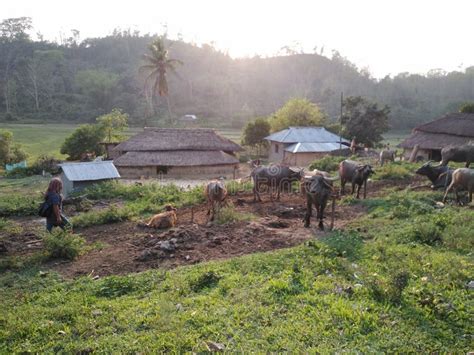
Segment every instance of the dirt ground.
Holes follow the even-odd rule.
[[[223,259],[251,253],[267,251],[294,246],[314,237],[323,237],[326,233],[318,229],[314,210],[310,228],[304,228],[302,220],[305,213],[305,198],[300,194],[282,194],[280,202],[270,200],[268,195],[262,195],[263,203],[254,203],[252,193],[240,193],[228,198],[237,211],[255,214],[256,218],[249,222],[239,222],[222,225],[208,223],[205,205],[177,210],[178,222],[176,227],[166,230],[155,230],[139,226],[136,222],[124,222],[77,229],[75,231],[87,240],[88,251],[73,261],[53,261],[45,266],[59,272],[67,278],[72,278],[83,275],[100,276],[137,272],[153,268],[171,268],[181,265],[192,264],[215,259]],[[24,228],[21,233],[9,236],[3,239],[4,250],[0,255],[29,255],[42,249],[41,231],[44,229],[43,220],[35,218],[23,219],[16,220]],[[346,224],[367,212],[362,206],[337,206],[335,210],[335,229],[343,229]],[[375,185],[369,191],[368,197],[375,196],[385,184],[380,183]],[[325,225],[327,230],[330,223],[330,213],[326,214]]]

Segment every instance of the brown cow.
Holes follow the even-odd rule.
[[[205,189],[205,195],[207,200],[208,206],[208,210],[207,215],[210,216],[210,221],[213,221],[215,216],[216,210],[218,214],[219,213],[221,206],[223,202],[227,196],[227,190],[223,182],[219,180],[213,180],[208,183]],[[212,209],[212,214],[210,213]]]
[[[175,226],[177,222],[176,208],[170,205],[165,205],[165,212],[160,213],[155,215],[150,219],[148,223],[144,224],[148,227],[158,229],[163,229],[170,228]]]

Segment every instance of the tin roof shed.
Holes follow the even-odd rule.
[[[97,162],[66,163],[64,163],[59,165],[67,179],[74,182],[79,181],[90,181],[111,179],[120,178],[120,175],[112,161],[99,161]]]

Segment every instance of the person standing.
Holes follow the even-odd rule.
[[[50,211],[46,219],[46,228],[50,233],[54,227],[59,227],[64,230],[68,229],[72,229],[72,225],[64,214],[63,215],[62,206],[63,198],[61,194],[63,186],[62,182],[59,178],[55,177],[50,182],[47,190],[44,197],[46,202],[50,207]]]

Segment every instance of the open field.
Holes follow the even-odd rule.
[[[304,200],[300,194],[284,194],[281,201],[271,202],[266,194],[263,204],[253,203],[248,185],[229,185],[231,208],[214,224],[207,224],[201,188],[186,191],[170,186],[106,184],[87,191],[88,203],[66,205],[66,211],[76,225],[75,231],[83,240],[78,257],[72,260],[51,256],[52,247],[59,248],[45,235],[42,223],[28,207],[31,201],[18,201],[17,210],[11,210],[4,190],[14,188],[26,195],[42,187],[43,181],[19,180],[14,184],[9,180],[0,181],[0,206],[11,214],[0,217],[0,352],[152,352],[156,351],[197,352],[221,349],[232,352],[290,351],[295,352],[433,352],[465,353],[472,350],[474,299],[467,285],[474,277],[473,247],[474,211],[468,206],[436,205],[443,195],[420,186],[427,182],[411,173],[417,166],[404,163],[379,168],[377,181],[370,182],[368,200],[357,200],[349,195],[337,201],[334,232],[303,228]],[[178,227],[163,231],[146,229],[137,225],[139,221],[160,210],[166,202],[178,206]]]

